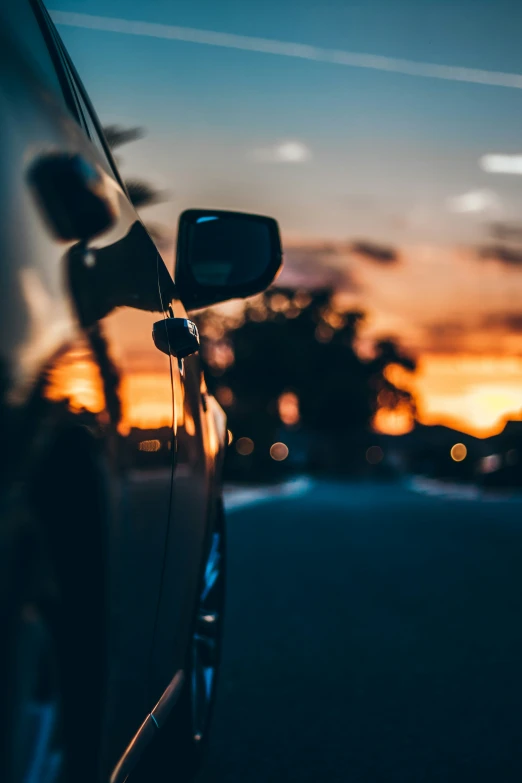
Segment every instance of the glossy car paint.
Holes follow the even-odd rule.
[[[1,473],[2,526],[0,534],[6,575],[16,568],[11,557],[16,548],[18,508],[38,489],[39,519],[72,604],[78,591],[78,611],[91,600],[98,605],[88,611],[100,621],[94,628],[71,619],[72,655],[77,644],[79,661],[86,661],[82,649],[87,643],[93,666],[78,672],[80,694],[101,685],[95,679],[103,672],[104,743],[102,769],[107,778],[137,731],[185,662],[198,583],[219,492],[218,483],[226,432],[223,411],[206,393],[197,354],[179,363],[156,350],[151,337],[153,323],[170,314],[187,317],[164,263],[129,201],[99,139],[89,138],[95,118],[80,115],[53,73],[58,61],[44,63],[43,31],[39,29],[28,0],[13,0],[2,11],[0,34],[0,154],[3,198],[0,216],[0,372],[3,469]],[[86,243],[65,242],[53,234],[27,177],[36,160],[55,152],[80,155],[109,179],[118,207],[118,216],[111,230]],[[70,467],[76,460],[79,466],[91,461],[102,488],[98,513],[86,522],[77,512],[94,488]],[[64,486],[62,466],[70,469],[75,482]],[[1,596],[3,611],[8,613],[9,581]],[[86,459],[77,459],[82,448]]]

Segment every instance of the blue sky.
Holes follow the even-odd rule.
[[[173,203],[155,212],[170,222],[181,207],[202,203],[277,213],[288,236],[341,238],[356,231],[387,241],[473,239],[480,237],[483,214],[456,216],[447,208],[447,199],[478,189],[495,191],[506,218],[514,218],[522,206],[518,178],[486,174],[478,166],[480,156],[489,152],[515,153],[522,149],[522,90],[414,77],[190,43],[61,26],[60,31],[73,56],[104,122],[144,125],[149,138],[125,150],[126,171],[148,176],[173,192]],[[442,64],[522,73],[519,37],[522,5],[514,2],[397,2],[315,2],[294,0],[240,3],[106,0],[52,0],[53,9],[240,34]],[[301,142],[311,154],[303,163],[273,163],[259,160],[255,152],[289,140]]]
[[[437,0],[357,0],[325,0],[319,3],[314,0],[252,0],[242,3],[231,0],[118,0],[53,0],[52,8],[214,30],[314,44],[319,46],[343,48],[426,61],[464,65],[497,70],[516,71],[519,65],[520,53],[517,32],[522,21],[522,9],[516,0],[493,2],[489,0]]]

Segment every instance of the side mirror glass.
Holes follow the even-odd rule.
[[[197,308],[234,298],[250,296],[263,290],[272,282],[282,265],[282,250],[277,222],[271,218],[243,213],[212,210],[188,210],[181,215],[179,223],[176,271],[176,282],[181,298],[187,309]]]

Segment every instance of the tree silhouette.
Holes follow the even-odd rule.
[[[154,188],[144,181],[135,179],[127,179],[125,183],[126,185],[130,200],[137,209],[153,204],[162,202],[165,198],[164,194]]]
[[[385,367],[395,363],[412,370],[413,362],[390,340],[378,343],[373,360],[364,362],[356,353],[355,343],[359,327],[365,316],[360,312],[340,312],[335,308],[333,291],[329,289],[308,293],[281,288],[272,288],[247,304],[242,319],[228,326],[213,310],[200,314],[199,321],[202,337],[202,353],[207,369],[209,387],[225,406],[233,435],[250,437],[256,445],[254,464],[259,468],[263,462],[270,464],[269,447],[281,434],[282,425],[278,411],[278,398],[288,390],[298,396],[301,429],[313,443],[322,444],[323,460],[340,469],[351,470],[359,463],[369,442],[372,419],[379,405],[392,409],[399,405],[414,406],[410,394],[396,387],[385,376]]]
[[[392,410],[404,406],[410,408],[413,415],[416,411],[415,403],[410,392],[400,388],[387,378],[385,370],[392,365],[398,365],[409,371],[415,370],[415,361],[409,356],[400,350],[392,338],[377,342],[375,349],[375,357],[368,366],[371,374],[371,384],[376,393],[373,399],[374,414],[378,407]]]
[[[165,201],[168,198],[166,193],[158,190],[144,180],[133,178],[125,181],[129,197],[133,205],[138,209]],[[144,138],[146,134],[143,128],[137,127],[126,128],[116,124],[104,126],[104,134],[107,142],[112,151],[128,143]]]
[[[112,124],[104,127],[104,134],[109,147],[113,150],[130,142],[143,138],[146,135],[145,130],[139,127],[125,128],[116,124]]]

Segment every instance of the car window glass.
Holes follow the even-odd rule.
[[[60,41],[60,51],[64,67],[66,69],[76,102],[89,137],[96,147],[106,168],[107,172],[116,177],[121,185],[121,179],[113,161],[102,134],[98,119],[94,116],[94,110],[86,98],[83,87],[79,82],[77,75],[62,47]]]
[[[101,138],[96,125],[92,117],[91,112],[84,99],[75,82],[74,84],[75,92],[83,117],[89,137],[96,147],[108,172],[113,175],[116,174],[115,169],[107,154],[106,146],[104,142]]]
[[[62,73],[67,83],[67,92],[69,107],[83,126],[91,140],[97,148],[106,170],[117,179],[119,183],[123,184],[105,140],[98,120],[82,85],[78,75],[65,49],[62,41],[47,11],[43,10],[43,22],[51,39],[53,51],[59,62],[59,69]]]
[[[48,47],[41,28],[31,6],[27,0],[18,0],[1,8],[0,24],[7,30],[9,36],[21,50],[26,58],[35,66],[46,86],[50,88],[57,99],[64,105],[66,104],[61,83],[50,51]]]

